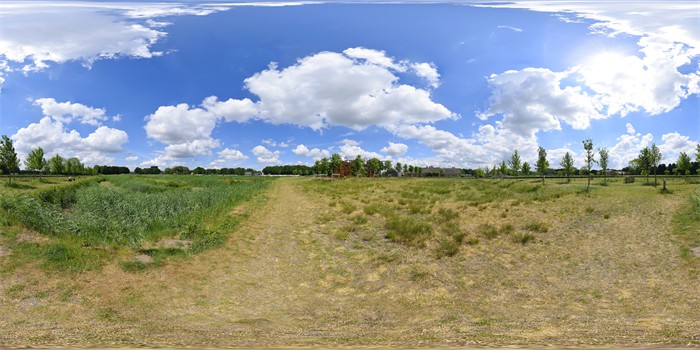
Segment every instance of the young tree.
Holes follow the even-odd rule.
[[[599,157],[600,155],[599,164],[602,168],[604,179],[604,183],[607,183],[607,172],[608,164],[609,152],[607,149],[603,148],[599,150]]]
[[[522,173],[526,176],[530,174],[531,170],[530,164],[528,162],[524,162],[522,165]]]
[[[502,162],[498,170],[500,174],[504,175],[505,176],[507,174],[508,170],[508,168],[505,161],[502,161]]]
[[[638,169],[643,176],[644,174],[647,178],[646,182],[650,182],[648,178],[650,173],[651,163],[651,151],[648,146],[641,150],[639,156],[631,162],[634,168]]]
[[[64,159],[58,154],[57,154],[49,160],[49,168],[51,173],[54,174],[62,174],[64,171],[64,165],[63,167]]]
[[[654,185],[656,188],[657,184],[657,168],[659,163],[662,158],[662,154],[659,149],[654,142],[650,150],[650,163],[652,167],[654,174],[654,181],[655,179]]]
[[[593,145],[592,141],[589,137],[588,139],[582,141],[584,148],[586,152],[585,157],[585,164],[584,168],[587,173],[588,183],[586,191],[588,192],[590,187],[591,177],[591,171],[592,165],[596,162],[594,158]]]
[[[408,173],[409,172],[408,169],[409,169],[407,164],[403,164],[403,170],[404,174]]]
[[[8,183],[12,183],[12,173],[19,173],[19,167],[20,161],[18,158],[11,139],[3,134],[0,140],[0,168],[2,172],[6,172],[10,175]]]
[[[690,173],[691,163],[690,155],[689,157],[685,152],[680,152],[679,157],[677,163],[677,168],[681,173],[682,174],[686,175],[685,179],[686,179],[687,182],[687,174],[688,174]]]
[[[696,151],[695,158],[697,163],[700,163],[700,143],[698,143],[696,147]]]
[[[519,171],[521,167],[521,159],[518,153],[518,152],[517,148],[512,155],[508,162],[512,175],[517,176]]]
[[[566,152],[560,163],[565,175],[567,176],[567,182],[571,183],[570,182],[570,176],[573,174],[574,170],[574,162],[573,158],[569,152]]]
[[[538,159],[536,163],[536,166],[537,172],[542,176],[543,186],[545,182],[545,175],[546,171],[549,166],[549,161],[545,158],[547,157],[547,153],[545,149],[544,148],[540,146],[538,149]]]
[[[401,163],[399,162],[397,162],[396,165],[395,170],[396,168],[397,173],[400,175],[402,171],[403,168]]]
[[[44,157],[44,151],[40,146],[30,152],[25,162],[26,169],[30,171],[42,171],[46,168],[47,163]]]

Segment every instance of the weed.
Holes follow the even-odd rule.
[[[413,244],[419,244],[423,242],[432,231],[432,227],[427,223],[420,219],[413,216],[395,216],[387,219],[386,226],[388,231],[386,236],[392,241]]]
[[[457,254],[459,250],[460,246],[460,242],[458,242],[452,237],[444,237],[439,240],[438,246],[436,249],[436,254],[438,259],[446,256],[451,257]]]
[[[471,235],[465,239],[464,243],[465,243],[468,245],[477,245],[479,242],[479,238],[475,236]]]
[[[340,211],[345,214],[350,214],[354,212],[357,208],[355,205],[349,202],[342,202],[341,205]]]
[[[499,231],[497,227],[491,224],[481,224],[478,226],[478,230],[480,234],[489,239],[492,239],[497,237],[499,233]]]
[[[524,226],[524,229],[530,231],[542,233],[548,232],[549,228],[548,224],[544,222],[538,221],[537,222],[533,222],[529,223]]]
[[[514,232],[515,229],[513,225],[511,224],[506,224],[502,226],[501,226],[499,230],[500,232],[498,233],[503,234],[508,234]]]
[[[511,236],[511,241],[514,243],[519,243],[524,245],[525,244],[531,241],[534,241],[535,237],[535,236],[529,233],[523,233],[517,232],[519,233],[512,233]]]
[[[350,219],[351,222],[357,225],[361,225],[367,223],[368,220],[366,216],[362,214],[358,214],[351,216]]]
[[[117,320],[118,314],[116,310],[110,307],[105,307],[107,308],[101,308],[97,310],[96,315],[98,319],[105,321],[113,322]]]
[[[439,221],[445,222],[449,222],[454,220],[458,218],[459,217],[459,213],[451,209],[445,208],[440,208],[439,210],[438,208],[438,213]]]

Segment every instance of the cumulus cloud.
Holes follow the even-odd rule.
[[[410,65],[416,75],[424,79],[429,83],[431,87],[435,88],[439,87],[440,83],[440,76],[435,65],[431,63],[414,63]]]
[[[589,59],[564,72],[555,73],[560,77],[543,77],[558,86],[563,78],[578,81],[590,94],[570,90],[566,95],[576,101],[564,116],[574,119],[573,128],[587,128],[587,118],[581,116],[587,114],[597,118],[601,116],[624,115],[634,111],[644,111],[652,115],[668,112],[677,107],[683,99],[700,92],[700,69],[692,66],[690,72],[682,73],[680,67],[688,67],[700,54],[700,38],[697,23],[697,4],[681,1],[664,2],[664,7],[654,3],[635,3],[631,9],[629,3],[596,1],[516,1],[506,3],[480,3],[472,6],[519,8],[554,13],[568,22],[579,22],[561,14],[569,14],[578,18],[596,21],[590,26],[591,32],[612,37],[623,34],[639,37],[637,44],[640,48],[638,55],[626,55],[614,52],[593,52]],[[493,75],[489,81],[494,87],[492,108],[484,115],[503,114],[505,126],[522,133],[559,128],[558,118],[548,115],[537,117],[532,112],[550,105],[532,105],[531,94],[543,92],[523,90],[519,95],[529,101],[524,108],[514,108],[506,104],[505,109],[499,106],[501,98],[498,81],[493,81]],[[542,122],[542,128],[535,128],[530,125]],[[544,114],[548,113],[550,109],[544,108]],[[536,69],[528,68],[519,72]],[[544,97],[552,95],[545,92]]]
[[[609,149],[610,158],[609,162],[610,168],[619,169],[626,167],[630,161],[636,158],[639,154],[640,150],[651,145],[654,136],[650,133],[643,135],[641,133],[637,133],[634,128],[630,123],[627,123],[626,128],[627,133],[622,135],[617,138],[617,143]]]
[[[502,126],[522,136],[533,136],[540,131],[561,130],[561,122],[565,122],[575,129],[585,129],[589,127],[591,119],[606,118],[599,113],[596,101],[579,87],[566,86],[562,87],[561,80],[566,77],[567,73],[559,73],[543,68],[527,68],[519,71],[512,70],[499,74],[492,74],[488,80],[492,92],[488,109],[479,115],[482,120],[498,115],[502,115]]]
[[[132,162],[136,161],[140,159],[138,156],[129,156],[124,158],[126,159],[124,160],[131,162]]]
[[[262,145],[258,145],[252,149],[252,152],[257,158],[258,163],[263,164],[277,164],[281,163],[279,158],[281,153],[280,151],[271,151]]]
[[[408,150],[408,146],[404,144],[400,143],[396,143],[390,142],[388,146],[381,149],[381,152],[393,157],[399,157],[405,154]]]
[[[405,123],[428,123],[457,116],[442,105],[432,101],[429,91],[398,83],[398,79],[390,65],[375,58],[358,61],[358,53],[351,57],[346,54],[330,52],[322,52],[300,59],[296,64],[280,70],[275,64],[245,80],[245,85],[248,90],[259,97],[260,119],[272,124],[295,124],[318,130],[330,126],[343,126],[361,131],[371,125],[393,125]],[[377,55],[386,58],[383,52],[376,51]],[[364,53],[375,50],[359,49]]]
[[[248,159],[248,157],[238,150],[226,148],[218,152],[218,155],[223,159],[230,161],[236,161]]]
[[[115,160],[107,155],[121,152],[123,144],[129,140],[126,132],[104,126],[100,126],[86,137],[82,137],[76,130],[68,130],[60,120],[53,120],[49,117],[44,117],[37,123],[31,123],[27,127],[19,129],[11,138],[15,141],[15,146],[20,159],[26,159],[27,154],[33,149],[41,146],[47,155],[60,154],[64,157],[76,156],[84,163],[88,165],[111,163]]]
[[[662,154],[662,163],[676,163],[680,152],[684,152],[689,155],[691,155],[695,153],[698,142],[692,141],[690,140],[689,136],[685,136],[676,132],[668,133],[661,136],[663,143],[658,146]]]
[[[52,98],[42,98],[34,100],[34,104],[41,107],[43,115],[48,116],[58,121],[66,123],[70,123],[73,119],[77,119],[80,123],[98,126],[104,121],[108,119],[105,109],[89,107],[78,103],[73,103],[69,101],[65,102],[58,102]]]
[[[380,154],[375,152],[367,151],[360,147],[360,142],[353,140],[346,139],[341,141],[341,145],[338,150],[339,155],[344,159],[355,159],[358,155],[364,158],[368,159],[373,158],[383,159],[384,157]]]
[[[284,148],[289,147],[289,144],[286,142],[278,142],[272,139],[263,139],[261,142],[271,147],[277,147]]]
[[[312,159],[316,160],[324,158],[330,157],[330,152],[327,150],[322,150],[318,148],[309,149],[309,148],[302,144],[296,146],[296,148],[292,150],[293,153],[299,156],[312,158]]]

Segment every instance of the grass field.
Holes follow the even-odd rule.
[[[597,178],[587,194],[583,178],[569,184],[555,180],[517,180],[431,179],[354,179],[331,181],[286,177],[272,181],[222,177],[124,177],[82,178],[76,185],[28,183],[23,188],[1,189],[0,268],[0,344],[155,344],[225,346],[331,345],[586,344],[700,344],[700,187],[677,178],[668,180],[669,193],[661,194],[657,188],[610,179],[604,187]],[[44,225],[41,220],[59,220],[64,226]]]

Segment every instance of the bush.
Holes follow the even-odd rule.
[[[630,183],[634,183],[635,181],[635,177],[632,176],[628,176],[624,178],[624,183],[626,184]]]
[[[455,240],[454,238],[450,237],[443,237],[439,242],[436,252],[437,258],[441,258],[446,256],[451,257],[457,254],[460,247],[460,243]]]
[[[525,244],[531,241],[534,241],[535,237],[534,235],[527,233],[513,233],[511,236],[511,241],[514,243],[519,243],[524,245]]]

